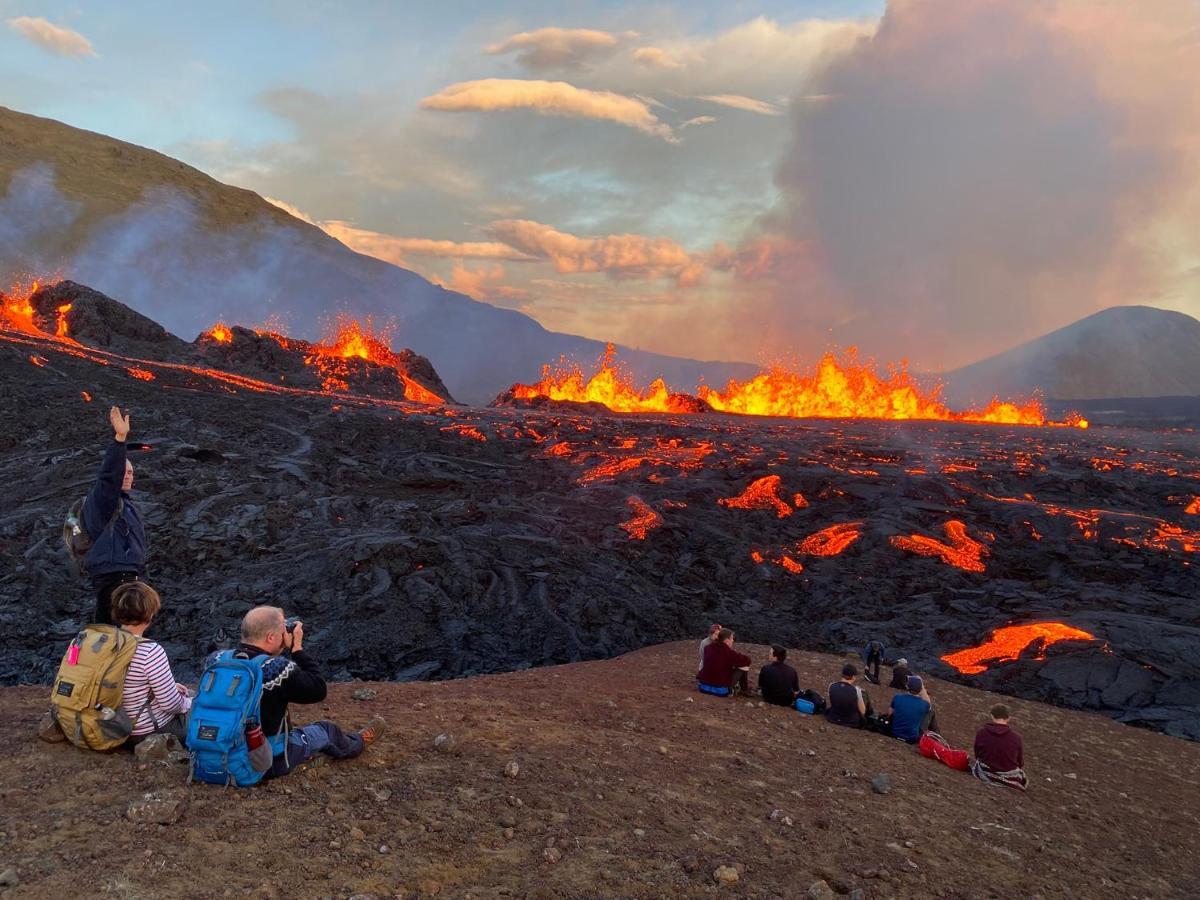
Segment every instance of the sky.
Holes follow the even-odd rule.
[[[763,362],[803,360],[831,346],[857,345],[869,355],[931,371],[971,362],[1107,306],[1140,302],[1200,315],[1200,50],[1200,6],[1192,0],[822,0],[769,3],[438,2],[42,3],[0,0],[0,104],[154,148],[270,199],[347,244],[486,302],[522,311],[549,328],[681,356]]]

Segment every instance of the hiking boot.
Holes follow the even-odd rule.
[[[380,716],[374,716],[363,729],[358,732],[359,736],[363,740],[364,746],[369,746],[385,733],[387,728],[387,722]]]
[[[66,736],[53,713],[47,711],[40,720],[37,727],[37,734],[40,739],[48,743],[56,743],[66,741]]]

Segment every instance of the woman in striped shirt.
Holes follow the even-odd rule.
[[[134,723],[132,733],[126,743],[132,747],[151,734],[160,733],[174,734],[181,739],[186,735],[186,717],[192,702],[187,687],[175,682],[165,650],[156,642],[143,638],[138,644],[127,673],[123,690],[122,709]],[[133,581],[120,586],[112,593],[111,606],[113,622],[124,630],[141,638],[162,605],[157,592],[145,582]]]

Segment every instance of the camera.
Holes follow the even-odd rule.
[[[284,625],[285,629],[289,634],[294,632],[295,626],[301,622],[300,618],[296,616],[285,618]]]

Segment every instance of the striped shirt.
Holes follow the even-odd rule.
[[[121,709],[135,722],[132,735],[149,734],[168,722],[176,715],[182,715],[191,709],[191,698],[179,693],[165,650],[155,642],[146,640],[137,645],[126,677]],[[149,708],[142,710],[148,700]]]

